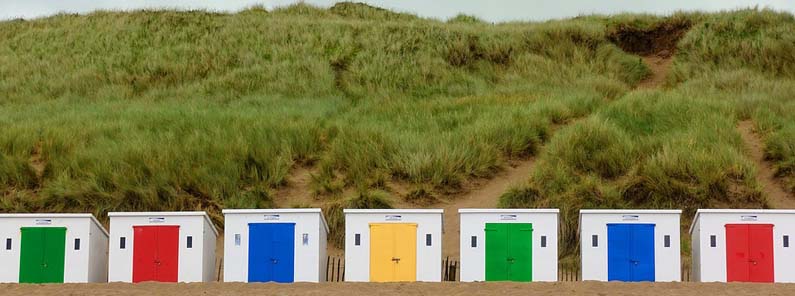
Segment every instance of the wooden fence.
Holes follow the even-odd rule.
[[[579,266],[575,267],[565,267],[559,266],[558,271],[558,281],[565,282],[581,281],[580,274],[580,270]]]
[[[443,268],[442,281],[458,281],[459,277],[458,277],[460,269],[460,262],[454,258],[446,257],[443,263]]]
[[[344,258],[328,256],[327,258],[326,271],[326,282],[340,282],[344,281],[345,277],[345,273]]]
[[[691,280],[691,268],[687,266],[682,266],[681,269],[681,273],[682,279],[680,279],[684,282],[690,282]]]

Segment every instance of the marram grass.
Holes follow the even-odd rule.
[[[528,183],[508,191],[500,203],[505,207],[561,207],[563,215],[565,256],[575,250],[576,211],[585,207],[647,207],[686,208],[688,215],[697,207],[768,207],[756,181],[756,171],[735,128],[738,120],[752,120],[766,142],[766,154],[791,191],[795,185],[795,105],[792,95],[795,91],[795,22],[790,14],[753,10],[708,14],[590,16],[539,23],[488,24],[464,15],[443,22],[347,3],[325,10],[301,4],[269,12],[257,7],[234,14],[162,11],[108,12],[0,22],[0,211],[37,211],[92,212],[102,217],[107,211],[162,210],[208,210],[218,219],[221,207],[272,207],[274,190],[286,185],[291,169],[298,165],[314,167],[310,186],[318,198],[329,200],[330,223],[340,226],[339,211],[342,207],[389,207],[396,198],[389,182],[396,181],[423,189],[429,195],[458,191],[472,178],[491,177],[511,159],[538,156],[536,169],[528,173]],[[662,90],[632,90],[650,71],[637,55],[622,51],[611,36],[623,28],[645,30],[668,24],[686,24],[690,29],[677,44],[672,72]]]

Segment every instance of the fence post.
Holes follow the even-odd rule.
[[[449,279],[449,257],[446,257],[444,261],[443,262],[444,269],[443,270],[443,281],[448,281]]]
[[[454,261],[453,266],[453,270],[452,274],[451,281],[456,281],[458,268],[459,261]]]
[[[329,279],[329,270],[330,256],[327,256],[326,271],[326,282],[327,282],[331,281]]]
[[[340,258],[337,258],[337,282],[341,281],[340,280],[340,267],[341,269],[340,262]]]
[[[221,276],[223,269],[223,257],[221,257],[218,261],[218,266],[217,281],[221,282]]]

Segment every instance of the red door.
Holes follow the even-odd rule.
[[[169,282],[177,282],[178,276],[179,226],[134,226],[133,261],[133,283],[148,281]]]
[[[773,236],[773,224],[726,224],[726,231],[727,273],[727,282],[774,282]]]

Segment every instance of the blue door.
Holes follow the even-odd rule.
[[[290,283],[294,281],[295,226],[295,223],[249,223],[249,237],[248,282],[271,282]]]
[[[655,281],[654,237],[654,224],[608,224],[608,245],[608,281],[638,282],[639,281]]]

